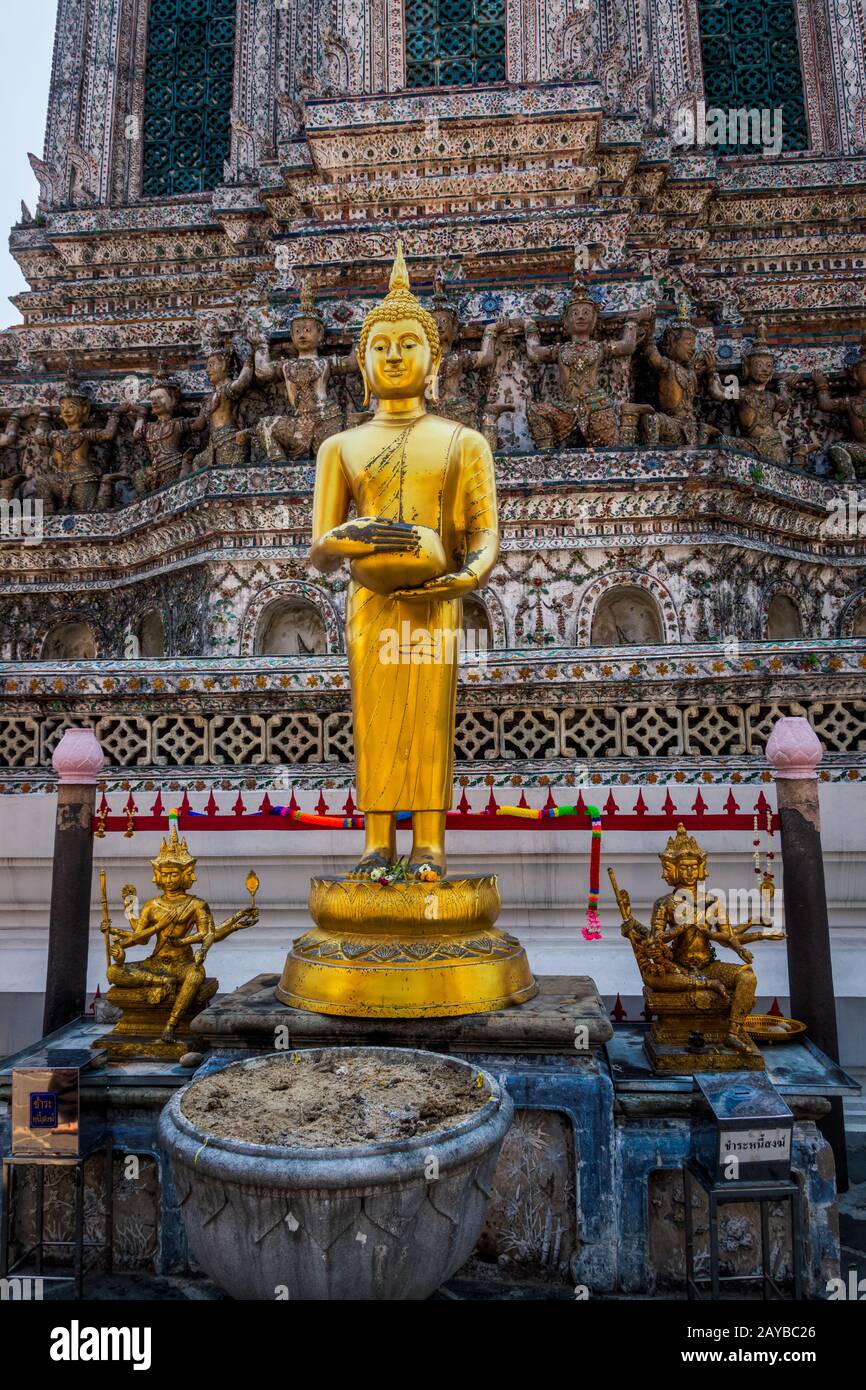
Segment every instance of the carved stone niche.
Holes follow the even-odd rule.
[[[803,635],[802,620],[799,608],[793,599],[785,593],[775,593],[771,599],[767,611],[767,636],[769,640],[783,641],[800,639]]]
[[[612,647],[630,645],[657,645],[664,642],[661,619],[655,603],[647,593],[638,588],[620,587],[607,592],[600,598],[593,615],[591,631],[591,646]]]
[[[50,630],[44,641],[41,654],[42,660],[91,660],[97,658],[97,643],[94,633],[87,623],[71,621],[59,624]]]
[[[273,603],[264,611],[259,624],[255,646],[257,655],[272,656],[325,654],[327,650],[325,626],[321,616],[312,604],[300,598],[291,598]]]
[[[139,625],[137,633],[141,658],[160,659],[166,657],[166,639],[164,626],[161,614],[154,608],[144,615]]]

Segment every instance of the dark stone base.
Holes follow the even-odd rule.
[[[275,997],[278,975],[260,975],[203,1011],[191,1024],[196,1046],[208,1045],[216,1050],[268,1051],[293,1045],[302,1046],[352,1045],[357,1043],[422,1048],[445,1052],[514,1054],[588,1054],[611,1038],[613,1030],[591,977],[541,977],[537,996],[517,1007],[459,1017],[412,1019],[381,1019],[333,1016],[287,1007]]]

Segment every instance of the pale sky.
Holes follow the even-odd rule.
[[[9,302],[9,296],[26,288],[25,282],[8,249],[8,231],[19,220],[21,199],[34,212],[39,189],[27,159],[28,150],[42,157],[57,0],[0,0],[3,46],[0,61],[0,329],[21,321],[20,313]]]

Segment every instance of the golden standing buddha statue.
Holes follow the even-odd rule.
[[[358,802],[366,817],[366,848],[355,874],[364,875],[395,860],[396,811],[412,810],[414,832],[409,874],[426,862],[444,876],[445,866],[444,817],[452,799],[458,639],[462,620],[462,596],[484,585],[499,553],[493,458],[488,443],[479,432],[425,411],[425,387],[434,399],[441,354],[438,326],[412,295],[400,248],[385,301],[366,317],[357,353],[365,384],[365,405],[374,394],[378,405],[372,421],[328,439],[318,453],[311,558],[319,570],[330,571],[348,558],[352,574],[346,628],[356,744]],[[437,645],[450,659],[434,660]]]
[[[357,800],[365,816],[365,853],[347,880],[313,880],[310,904],[317,929],[294,943],[277,993],[283,1002],[328,1013],[392,1016],[446,1015],[488,1010],[531,997],[536,987],[520,944],[493,926],[501,904],[495,877],[446,882],[445,821],[452,799],[457,667],[463,596],[483,586],[498,556],[498,527],[493,459],[488,442],[474,429],[425,411],[425,392],[435,401],[441,350],[437,324],[413,295],[399,242],[388,294],[365,318],[357,351],[367,402],[375,395],[377,406],[373,419],[324,440],[318,452],[310,555],[317,568],[328,573],[348,559],[352,578],[347,603],[346,635],[354,724]],[[413,843],[405,876],[392,883],[398,811],[412,812]]]

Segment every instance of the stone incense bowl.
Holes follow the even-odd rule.
[[[182,1112],[183,1100],[197,1081],[177,1092],[160,1116],[159,1137],[168,1154],[191,1253],[208,1276],[235,1299],[244,1300],[423,1301],[470,1257],[481,1231],[500,1147],[514,1115],[511,1099],[493,1076],[458,1058],[412,1049],[360,1047],[308,1049],[298,1054],[301,1065],[333,1056],[340,1062],[357,1055],[419,1068],[444,1067],[466,1074],[467,1086],[481,1082],[487,1098],[475,1113],[413,1138],[341,1147],[282,1147],[219,1137],[193,1125]],[[260,1068],[285,1052],[234,1063],[228,1070]]]

